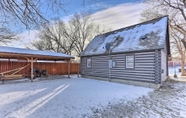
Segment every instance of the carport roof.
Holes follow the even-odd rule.
[[[0,46],[0,58],[12,58],[21,59],[30,58],[34,57],[32,58],[37,58],[37,60],[64,60],[73,59],[75,58],[71,56],[63,53],[50,52],[48,51],[33,50],[21,48],[17,48],[4,46]]]

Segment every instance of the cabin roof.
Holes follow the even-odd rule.
[[[89,44],[80,55],[81,56],[87,56],[96,55],[107,54],[111,53],[111,54],[115,53],[130,52],[134,51],[158,49],[162,49],[166,48],[167,43],[166,40],[167,42],[168,18],[167,16],[163,16],[165,17],[158,18],[145,22],[131,26],[113,31],[103,34],[96,36]],[[169,50],[170,49],[166,50],[169,51]]]
[[[21,48],[17,48],[4,46],[0,46],[0,58],[18,58],[33,57],[40,59],[47,60],[59,60],[68,59],[72,59],[75,58],[71,56],[63,53],[59,53],[46,51],[37,50],[33,50]]]

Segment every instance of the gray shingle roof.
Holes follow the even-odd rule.
[[[116,53],[134,51],[146,50],[155,49],[160,49],[165,48],[166,42],[166,37],[168,22],[168,17],[166,16],[167,17],[163,17],[155,19],[142,23],[128,27],[117,30],[103,34],[99,35],[94,38],[80,55],[81,56],[98,55],[103,54],[107,54],[108,52],[108,50],[106,48],[106,44],[110,43],[110,52],[112,53]]]

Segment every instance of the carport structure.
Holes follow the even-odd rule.
[[[56,61],[54,62],[61,61],[67,61],[68,63],[68,77],[70,77],[70,67],[71,59],[73,59],[75,58],[71,56],[66,54],[53,52],[43,51],[37,50],[33,50],[20,48],[8,47],[4,46],[0,46],[0,58],[10,59],[27,60],[27,62],[29,62],[31,66],[31,81],[33,81],[33,70],[34,62],[38,61],[36,60],[52,61]]]

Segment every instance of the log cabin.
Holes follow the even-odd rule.
[[[153,88],[159,88],[164,80],[168,77],[168,57],[171,55],[170,52],[168,16],[157,18],[152,20],[141,23],[120,29],[96,36],[87,46],[80,54],[81,60],[81,76],[98,79],[122,83],[148,87]]]

